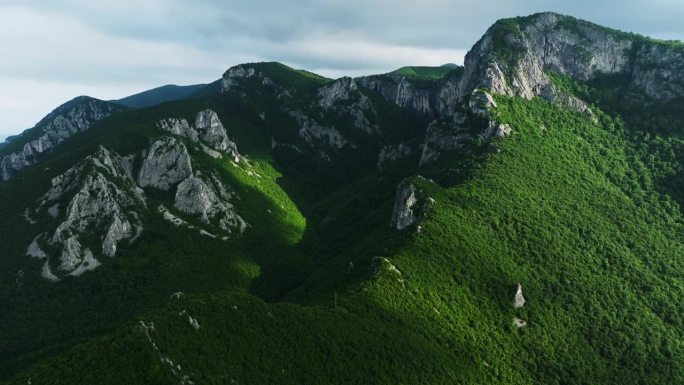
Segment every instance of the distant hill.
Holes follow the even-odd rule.
[[[194,85],[183,86],[173,85],[166,85],[129,96],[118,100],[114,100],[113,102],[129,107],[138,108],[148,107],[162,103],[172,101],[184,99],[206,86],[205,84],[198,84]]]
[[[437,79],[441,78],[447,74],[454,69],[460,67],[457,65],[452,63],[448,63],[440,66],[408,66],[402,67],[396,70],[391,72],[391,74],[401,75],[408,77],[428,79]]]

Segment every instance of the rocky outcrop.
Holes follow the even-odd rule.
[[[523,295],[522,288],[521,284],[519,282],[517,285],[516,292],[514,298],[513,304],[516,309],[523,307],[526,302],[526,301]]]
[[[460,86],[461,95],[476,88],[485,88],[491,92],[531,98],[536,96],[555,101],[563,92],[553,85],[546,72],[550,71],[568,76],[578,82],[585,82],[598,76],[624,75],[629,83],[628,88],[644,94],[656,101],[667,101],[684,95],[684,63],[684,46],[667,44],[612,30],[584,21],[552,13],[542,13],[523,18],[501,20],[491,27],[483,37],[466,56],[465,63],[466,70]]]
[[[473,137],[471,134],[471,128],[466,124],[466,117],[461,114],[455,114],[451,117],[433,121],[428,127],[426,132],[421,154],[419,165],[423,166],[438,159],[444,152],[450,152],[461,149],[465,146],[473,141]]]
[[[324,144],[335,149],[340,149],[348,142],[337,129],[333,127],[320,126],[317,121],[308,116],[301,111],[290,111],[289,115],[296,120],[299,126],[299,136],[307,142],[311,146],[315,147],[320,144]]]
[[[187,120],[184,119],[169,118],[158,121],[156,126],[163,131],[171,134],[180,136],[188,139],[193,142],[197,142],[199,140],[199,136],[196,130],[188,124]]]
[[[349,119],[353,126],[369,134],[373,134],[377,132],[378,128],[376,124],[371,124],[367,115],[374,116],[377,114],[372,104],[368,98],[360,92],[354,79],[347,77],[343,77],[323,86],[318,89],[318,99],[315,104],[324,109],[334,111],[338,117]]]
[[[234,162],[238,162],[240,158],[236,144],[229,139],[227,132],[216,113],[208,108],[197,113],[194,122],[194,126],[192,126],[184,119],[169,118],[161,120],[157,123],[157,127],[166,132],[188,139],[192,142],[196,143],[202,141],[200,144],[205,153],[215,158],[220,158],[224,154],[228,154]]]
[[[23,146],[22,150],[7,155],[0,160],[0,177],[4,180],[8,180],[20,170],[37,162],[40,155],[54,148],[73,135],[87,130],[95,124],[115,112],[119,107],[111,103],[88,97],[82,96],[64,104],[53,111],[42,120],[32,129],[12,141],[19,141],[23,135],[30,135],[34,132],[38,133],[37,138],[29,141]]]
[[[396,192],[395,200],[391,222],[391,227],[397,230],[402,230],[418,222],[424,218],[430,206],[434,201],[430,198],[426,198],[420,190],[412,183],[410,179],[406,179],[398,185]]]
[[[56,269],[62,274],[79,275],[100,265],[93,252],[99,252],[104,256],[112,257],[116,255],[118,243],[126,239],[132,239],[136,228],[138,235],[143,229],[136,210],[145,206],[144,194],[135,184],[128,166],[128,160],[103,147],[99,147],[95,153],[52,180],[52,187],[41,199],[38,211],[48,211],[58,201],[68,200],[65,216],[62,222],[58,224],[47,243],[60,250]],[[43,274],[50,280],[53,275],[48,258]],[[37,250],[37,237],[30,246],[29,250]],[[100,239],[99,249],[94,249],[93,239]]]
[[[409,80],[402,76],[392,74],[382,75],[368,76],[357,79],[364,87],[380,94],[384,98],[400,107],[407,109],[417,114],[433,117],[437,114],[435,107],[436,89],[430,88],[422,88],[415,85]]]
[[[409,144],[405,143],[398,143],[400,144],[384,146],[379,153],[376,167],[379,171],[385,169],[390,165],[400,159],[406,158],[411,156],[415,154],[416,150],[414,147]]]
[[[324,108],[329,108],[341,101],[350,101],[357,98],[358,92],[358,88],[354,79],[347,77],[343,77],[319,88],[317,93],[318,97],[317,104]]]
[[[191,176],[179,184],[176,193],[174,206],[183,213],[194,215],[199,215],[202,222],[208,225],[214,225],[225,231],[230,232],[237,231],[242,234],[246,227],[245,221],[240,216],[236,214],[231,203],[229,203],[231,196],[221,182],[217,178],[213,178],[209,183],[198,177]]]
[[[247,64],[242,64],[229,68],[223,75],[220,84],[219,93],[235,92],[242,97],[246,97],[245,89],[246,91],[245,83],[250,82],[259,84],[263,86],[268,87],[277,98],[290,97],[289,91],[277,84],[270,78],[264,74],[263,66],[283,66],[278,63],[249,63]]]
[[[197,113],[195,120],[195,127],[200,136],[201,139],[214,149],[221,152],[229,154],[235,162],[239,161],[240,156],[238,152],[236,144],[229,139],[227,133],[216,112],[207,109]]]
[[[225,93],[231,90],[240,84],[240,81],[246,79],[254,77],[257,75],[257,71],[252,67],[248,65],[240,65],[233,67],[229,68],[223,75],[221,81],[221,85],[220,92]]]
[[[190,157],[186,147],[181,141],[171,137],[162,137],[152,144],[143,160],[138,176],[138,184],[142,187],[152,187],[167,191],[173,186],[192,175],[192,167]]]

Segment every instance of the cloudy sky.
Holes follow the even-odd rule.
[[[619,29],[665,39],[684,39],[684,0],[617,1],[482,0],[300,0],[296,2],[269,0],[185,0],[121,0],[105,2],[84,0],[0,0],[0,139],[32,126],[56,106],[69,99],[84,94],[104,99],[114,99],[165,84],[191,84],[212,82],[230,66],[249,61],[280,61],[297,68],[303,68],[331,77],[387,72],[403,65],[438,65],[450,62],[461,64],[465,53],[496,19],[549,10],[568,14]]]

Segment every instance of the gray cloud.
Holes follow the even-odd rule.
[[[80,0],[46,1],[32,0],[16,1],[0,0],[0,45],[3,49],[3,59],[0,63],[0,113],[4,118],[0,126],[0,138],[32,125],[59,103],[79,94],[88,94],[102,98],[115,98],[167,83],[187,84],[213,81],[228,67],[245,61],[276,60],[297,67],[317,71],[331,77],[383,72],[408,64],[438,65],[447,62],[461,63],[465,53],[496,19],[549,10],[572,15],[611,27],[665,39],[681,39],[684,35],[684,26],[678,19],[684,12],[684,2],[670,0],[624,1],[493,0],[486,2],[471,0],[376,0],[350,0],[342,1],[302,0],[295,3],[270,0],[200,1],[162,0],[99,2]]]

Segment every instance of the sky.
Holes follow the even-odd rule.
[[[387,72],[405,65],[440,65],[446,63],[462,64],[466,52],[497,19],[546,11],[559,12],[618,29],[663,39],[684,40],[684,0],[565,1],[551,0],[327,0],[278,1],[274,0],[121,0],[104,2],[88,0],[0,0],[0,140],[32,126],[58,105],[79,95],[88,95],[107,100],[116,99],[166,84],[187,85],[215,81],[228,67],[245,62],[276,61],[334,78]]]

